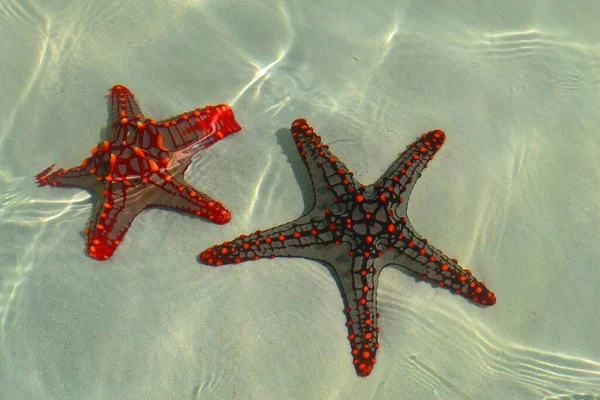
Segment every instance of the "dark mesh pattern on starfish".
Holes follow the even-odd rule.
[[[219,224],[227,223],[231,217],[229,212],[219,203],[187,184],[184,179],[184,174],[193,155],[227,136],[240,130],[230,107],[224,104],[197,109],[163,121],[157,121],[143,116],[133,94],[123,85],[115,85],[110,92],[111,129],[109,139],[91,150],[91,156],[83,160],[80,166],[51,172],[54,165],[35,176],[39,185],[82,187],[95,193],[97,197],[94,214],[86,231],[88,255],[99,260],[106,260],[113,254],[137,214],[149,206],[167,207],[198,216]]]
[[[357,373],[361,376],[369,376],[376,361],[379,329],[376,297],[379,275],[382,268],[390,264],[402,266],[440,287],[445,287],[476,303],[492,306],[496,301],[495,295],[460,265],[429,244],[415,232],[407,217],[407,203],[416,180],[447,138],[441,130],[431,131],[410,145],[375,184],[365,187],[355,180],[344,164],[333,155],[304,119],[293,122],[291,131],[299,152],[310,174],[315,192],[315,205],[307,214],[292,222],[275,227],[263,232],[259,231],[205,250],[199,257],[202,262],[217,266],[268,257],[302,257],[327,263],[334,269],[339,280],[344,301],[352,356]]]

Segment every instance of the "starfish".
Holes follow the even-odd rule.
[[[286,257],[298,257],[316,260],[332,267],[342,294],[354,365],[358,376],[370,375],[376,360],[379,333],[376,297],[380,272],[386,265],[399,265],[415,273],[436,286],[447,288],[473,302],[487,307],[496,303],[495,295],[472,275],[470,270],[461,268],[456,259],[451,259],[416,233],[408,218],[407,205],[412,189],[427,164],[444,143],[446,136],[442,130],[430,131],[408,147],[375,184],[366,187],[359,183],[345,165],[329,149],[303,118],[292,123],[291,133],[312,181],[315,199],[313,207],[303,216],[291,222],[266,230],[240,236],[236,239],[207,249],[199,255],[199,260],[209,265],[218,266],[263,258]]]
[[[54,164],[34,177],[39,185],[83,187],[96,195],[95,210],[86,232],[87,238],[87,252],[89,256],[98,260],[107,260],[118,246],[137,214],[149,206],[158,206],[174,209],[201,217],[218,224],[227,223],[232,216],[221,204],[195,189],[185,181],[184,174],[191,161],[192,156],[227,136],[240,130],[230,107],[224,104],[196,109],[162,121],[157,121],[143,116],[133,94],[124,85],[115,85],[110,92],[110,138],[91,150],[91,157],[84,159],[80,166],[52,171]]]

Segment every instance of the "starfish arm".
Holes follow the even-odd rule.
[[[159,189],[150,201],[149,206],[156,206],[174,209],[186,213],[204,218],[218,224],[226,224],[231,218],[231,214],[221,203],[214,200],[207,195],[198,191],[184,181],[181,182],[176,179],[176,175],[172,174],[167,171],[158,171],[150,177],[150,181],[155,187]]]
[[[421,175],[423,170],[427,167],[428,162],[433,159],[435,154],[441,147],[444,143],[446,137],[444,132],[440,130],[433,130],[424,135],[418,140],[409,145],[408,147],[392,165],[374,185],[376,188],[381,187],[385,188],[390,192],[392,196],[399,198],[400,205],[398,210],[400,214],[406,214],[407,201],[417,180]]]
[[[346,318],[353,361],[357,374],[361,376],[366,376],[370,374],[376,361],[376,352],[379,347],[378,336],[380,330],[377,322],[379,315],[377,311],[377,291],[379,275],[372,258],[355,257],[347,265],[351,265],[350,270],[346,266],[347,271],[340,271],[341,263],[334,265],[340,282]]]
[[[331,248],[337,247],[334,243],[334,234],[326,225],[325,221],[319,221],[307,215],[295,221],[275,227],[265,231],[257,231],[248,235],[242,235],[233,240],[207,249],[199,255],[199,260],[205,264],[217,266],[264,258],[287,257],[298,257],[317,260],[331,264],[334,253]]]
[[[465,269],[458,264],[458,260],[452,259],[417,235],[413,235],[410,231],[406,229],[402,239],[395,244],[392,251],[386,253],[379,264],[394,264],[408,269],[418,275],[440,287],[445,287],[473,302],[486,306],[490,306],[496,303],[495,294],[487,288],[484,282],[480,282],[474,277],[469,269]]]
[[[313,186],[315,198],[315,205],[323,210],[332,207],[333,203],[337,202],[338,197],[346,194],[355,192],[357,188],[360,184],[355,181],[345,164],[332,154],[328,145],[322,144],[321,139],[308,124],[305,119],[299,119],[294,121],[291,128],[292,136],[296,144],[299,153],[310,175]]]
[[[144,118],[138,105],[134,98],[134,94],[126,87],[122,85],[116,85],[111,88],[109,96],[110,100],[110,114],[111,132],[109,141],[121,141],[125,140],[129,132],[128,130],[130,125],[135,125],[136,121],[144,120]]]
[[[88,229],[86,229],[87,241],[87,251],[89,256],[101,261],[107,260],[111,256],[118,246],[135,218],[146,206],[146,204],[138,200],[143,197],[143,192],[147,188],[143,185],[131,186],[122,182],[117,182],[113,183],[105,182],[105,187],[102,198],[102,201],[97,204],[94,216],[90,221]]]
[[[87,165],[86,166],[75,167],[70,169],[59,169],[53,172],[52,173],[53,165],[36,175],[35,179],[39,186],[57,186],[78,187],[94,189],[98,184],[95,176],[90,175]],[[83,162],[87,164],[87,160]]]
[[[193,146],[197,150],[203,149],[208,147],[225,137],[241,130],[241,126],[236,121],[231,107],[225,104],[221,104],[216,106],[208,106],[190,111],[175,117],[161,121],[148,121],[141,127],[147,127],[147,130],[161,138],[160,146],[171,151],[182,150]]]

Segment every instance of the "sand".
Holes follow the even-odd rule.
[[[9,1],[0,13],[0,82],[0,331],[0,399],[590,399],[600,395],[599,298],[600,170],[598,138],[600,73],[597,18],[600,6],[588,3],[506,1],[495,5],[473,2],[304,2],[99,2],[87,4],[63,1],[44,5]],[[340,293],[328,269],[304,259],[262,260],[214,269],[197,263],[197,254],[213,244],[297,218],[310,202],[310,183],[288,133],[292,120],[304,116],[363,184],[373,183],[408,144],[432,128],[444,129],[449,139],[416,185],[407,210],[415,228],[440,250],[457,259],[496,292],[498,303],[484,309],[391,267],[382,272],[379,291],[380,349],[372,376],[358,378],[352,365]],[[119,82],[132,89],[146,114],[159,120],[208,103],[230,102],[244,130],[197,154],[185,178],[197,188],[222,201],[233,213],[231,223],[221,226],[166,210],[147,210],[138,216],[114,256],[105,263],[86,257],[83,231],[91,214],[91,195],[79,189],[37,188],[32,177],[54,162],[61,168],[77,165],[106,134],[108,89]]]

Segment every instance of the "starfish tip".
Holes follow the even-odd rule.
[[[220,214],[213,219],[211,219],[211,221],[221,225],[228,223],[231,219],[231,214],[230,212],[226,210],[222,210]]]
[[[105,261],[109,259],[112,255],[115,249],[107,245],[100,243],[101,244],[92,245],[88,246],[88,250],[87,252],[90,257],[95,259],[99,261]]]
[[[487,304],[485,305],[492,306],[496,304],[496,298],[495,293],[491,292],[488,293]]]

